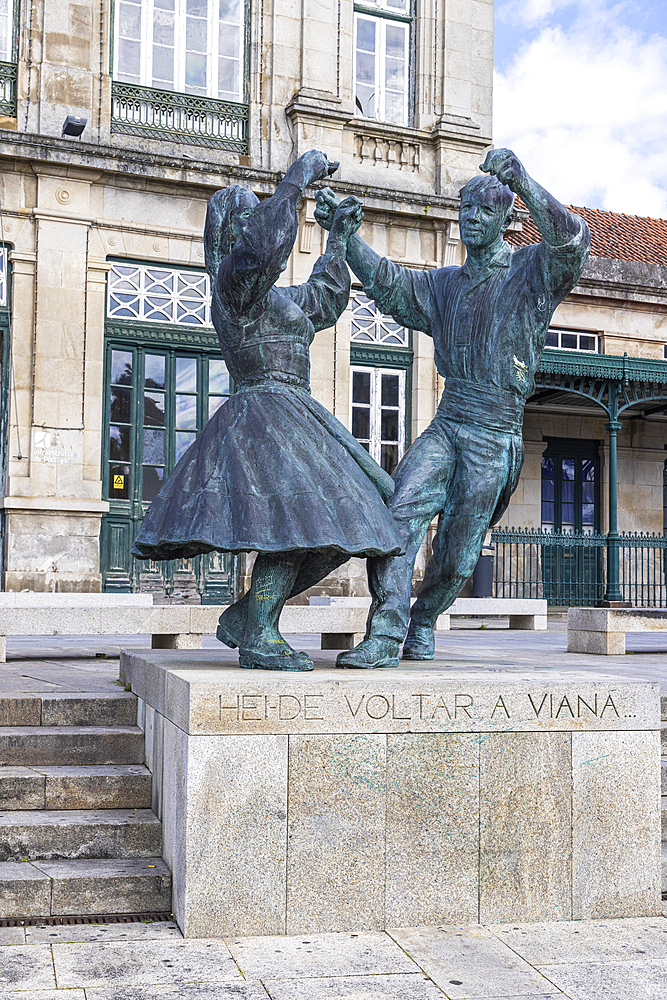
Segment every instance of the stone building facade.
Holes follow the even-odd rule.
[[[207,200],[216,188],[241,181],[261,195],[271,193],[289,163],[307,148],[318,147],[342,164],[332,186],[365,199],[365,236],[382,251],[416,268],[461,258],[456,231],[457,189],[474,172],[491,138],[493,4],[482,0],[371,0],[360,6],[349,0],[245,0],[21,0],[8,12],[1,72],[0,188],[5,289],[4,324],[3,586],[9,590],[97,590],[140,586],[129,548],[146,504],[191,438],[228,391],[207,312],[202,233]],[[382,318],[364,316],[354,359],[359,366],[399,373],[402,426],[391,442],[389,462],[428,424],[438,394],[430,344],[419,335],[387,336]],[[345,424],[351,422],[351,308],[333,330],[319,334],[312,350],[312,390]],[[304,281],[317,258],[322,236],[313,219],[314,191],[303,200],[301,232],[284,281]],[[185,569],[209,599],[224,597],[243,568],[213,557]],[[80,137],[61,134],[67,117],[87,120]]]
[[[146,588],[177,599],[226,600],[247,578],[248,560],[211,556],[183,565],[137,565],[128,552],[147,505],[182,452],[233,388],[221,362],[210,320],[202,235],[207,200],[216,189],[238,181],[267,196],[295,157],[314,146],[342,164],[331,185],[341,194],[356,194],[364,201],[364,236],[379,252],[415,269],[463,262],[457,224],[458,190],[476,171],[492,138],[493,1],[470,0],[158,0],[11,0],[0,16],[0,332],[2,336],[2,580],[4,589],[95,591]],[[441,390],[430,340],[381,316],[356,287],[348,309],[334,329],[319,333],[311,350],[313,392],[390,469],[432,418]],[[659,263],[620,262],[606,251],[590,265],[581,284],[559,310],[553,326],[593,334],[599,353],[636,355],[661,367],[666,303]],[[526,411],[526,468],[507,517],[512,525],[541,525],[542,464],[549,439],[595,441],[598,497],[604,470],[604,418],[565,394],[553,401],[535,400]],[[625,424],[620,439],[622,517],[629,527],[662,531],[663,423],[656,417]],[[314,216],[314,190],[302,201],[300,231],[284,282],[305,281],[323,244]],[[363,565],[353,562],[326,585],[337,593],[364,592]],[[532,239],[526,220],[518,212],[513,240]],[[604,503],[595,515],[603,528]]]

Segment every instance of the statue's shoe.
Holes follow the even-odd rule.
[[[402,653],[402,660],[431,660],[434,658],[435,646],[434,627],[427,625],[420,625],[411,620]]]
[[[246,647],[239,648],[239,666],[244,668],[283,671],[310,671],[314,669],[314,662],[303,652],[296,652],[286,643],[278,648],[269,650]]]
[[[338,667],[351,668],[361,668],[370,669],[384,667],[398,667],[399,663],[398,654],[399,645],[398,641],[384,637],[371,637],[365,639],[353,649],[344,651],[338,655],[336,662]]]
[[[241,645],[245,629],[245,616],[235,611],[235,605],[230,605],[220,616],[216,632],[217,639],[231,648],[234,649]]]

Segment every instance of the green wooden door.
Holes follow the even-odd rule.
[[[148,590],[179,598],[215,603],[232,600],[234,588],[234,559],[226,554],[214,553],[187,561],[139,562],[129,552],[147,509],[173,468],[218,407],[224,404],[231,392],[227,368],[212,342],[193,347],[183,343],[166,347],[164,333],[160,336],[140,342],[116,336],[107,339],[105,374],[105,420],[103,456],[103,489],[111,509],[102,519],[100,546],[104,590],[122,592]]]

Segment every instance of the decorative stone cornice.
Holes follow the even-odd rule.
[[[436,122],[431,132],[432,138],[438,141],[440,145],[456,146],[465,150],[473,152],[484,149],[492,143],[491,138],[482,134],[480,125],[470,118],[451,114],[444,114]]]
[[[320,123],[323,119],[345,124],[354,117],[354,111],[351,102],[346,102],[332,93],[308,88],[301,88],[289,101],[285,110],[287,116],[292,120],[314,118]]]

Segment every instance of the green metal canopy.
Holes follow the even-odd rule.
[[[609,436],[609,524],[607,552],[607,587],[604,597],[604,604],[622,603],[623,599],[619,583],[619,536],[617,528],[617,436],[620,429],[622,415],[641,417],[667,412],[667,361],[635,358],[627,356],[603,355],[587,352],[547,348],[542,357],[535,380],[536,390],[529,402],[538,406],[552,400],[556,394],[570,394],[604,410],[608,419],[604,426]]]

